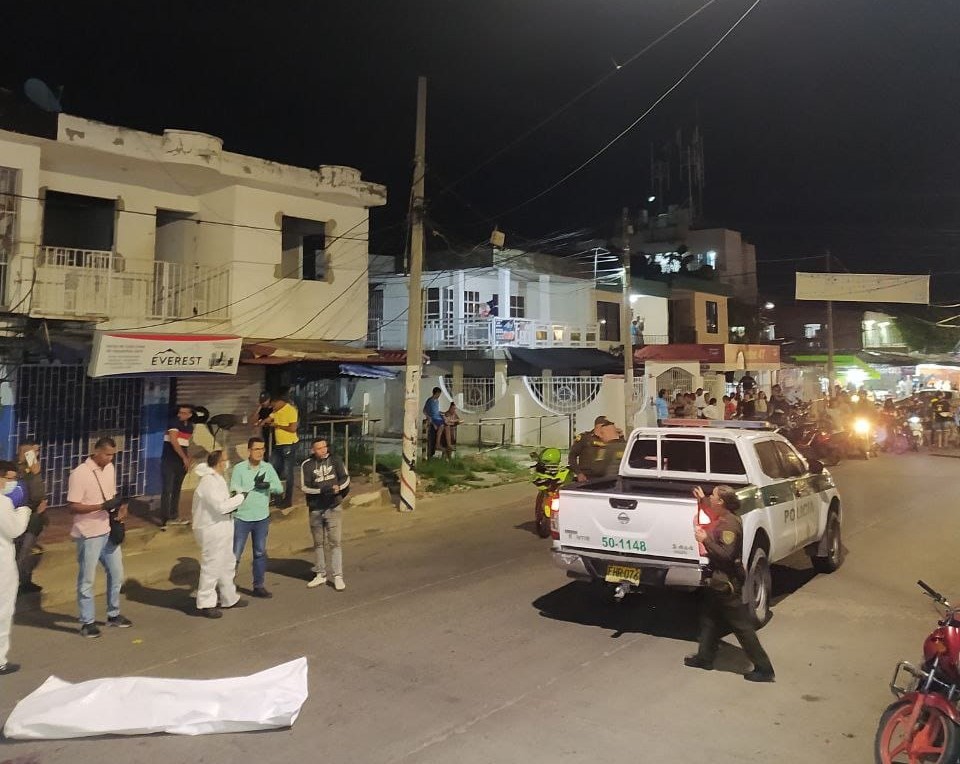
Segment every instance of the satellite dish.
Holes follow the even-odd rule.
[[[50,88],[41,80],[36,78],[29,78],[24,85],[24,92],[27,98],[35,105],[42,110],[53,113],[60,113],[62,109],[59,96],[54,94]]]

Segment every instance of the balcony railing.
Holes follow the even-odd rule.
[[[516,318],[491,318],[451,319],[429,319],[424,322],[424,349],[430,350],[451,349],[480,349],[498,347],[519,347],[542,348],[562,347],[571,348],[583,347],[596,348],[598,344],[598,324],[567,324]],[[397,320],[369,319],[367,345],[374,347],[404,347],[406,343],[407,321]]]
[[[102,318],[124,317],[168,320],[196,318],[206,320],[224,318],[229,315],[229,272],[227,268],[149,260],[129,260],[114,252],[57,247],[41,247],[36,263],[31,308],[31,314],[57,317]]]

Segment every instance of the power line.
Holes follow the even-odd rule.
[[[479,171],[522,142],[567,111],[573,106],[652,49],[716,2],[716,0],[708,0],[695,11],[656,38],[611,71],[601,77],[565,103],[486,158],[474,167],[441,189],[437,196],[442,196]]]
[[[738,19],[677,81],[661,94],[640,116],[586,160],[551,185],[524,201],[499,213],[496,217],[508,215],[526,206],[548,194],[584,169],[603,154],[637,126],[644,119],[664,100],[685,81],[746,18],[759,4],[762,0],[754,0],[753,4]]]

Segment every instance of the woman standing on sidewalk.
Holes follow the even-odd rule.
[[[197,607],[201,614],[210,618],[218,618],[223,615],[217,605],[219,588],[219,601],[223,608],[246,606],[246,601],[239,599],[234,582],[236,560],[233,553],[234,527],[233,513],[245,499],[247,493],[241,492],[231,497],[224,475],[229,463],[226,453],[216,449],[193,471],[201,478],[194,494],[192,508],[192,526],[195,537],[201,548],[201,566],[197,596]]]

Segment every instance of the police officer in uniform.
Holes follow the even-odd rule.
[[[617,470],[620,459],[616,455],[618,441],[622,441],[622,435],[613,423],[604,416],[598,416],[593,429],[577,435],[570,449],[568,457],[568,465],[579,483],[590,479],[603,477]],[[623,454],[624,442],[619,449],[619,456]]]
[[[705,548],[712,571],[711,579],[702,593],[699,644],[698,652],[684,658],[685,666],[711,670],[722,635],[729,631],[734,634],[753,665],[753,669],[744,675],[745,680],[756,682],[773,682],[775,675],[770,659],[760,644],[741,595],[745,577],[741,557],[743,539],[742,522],[734,513],[740,506],[740,502],[731,486],[718,485],[708,498],[699,486],[694,489],[693,494],[715,520],[708,528],[697,526],[695,533],[696,539]]]

